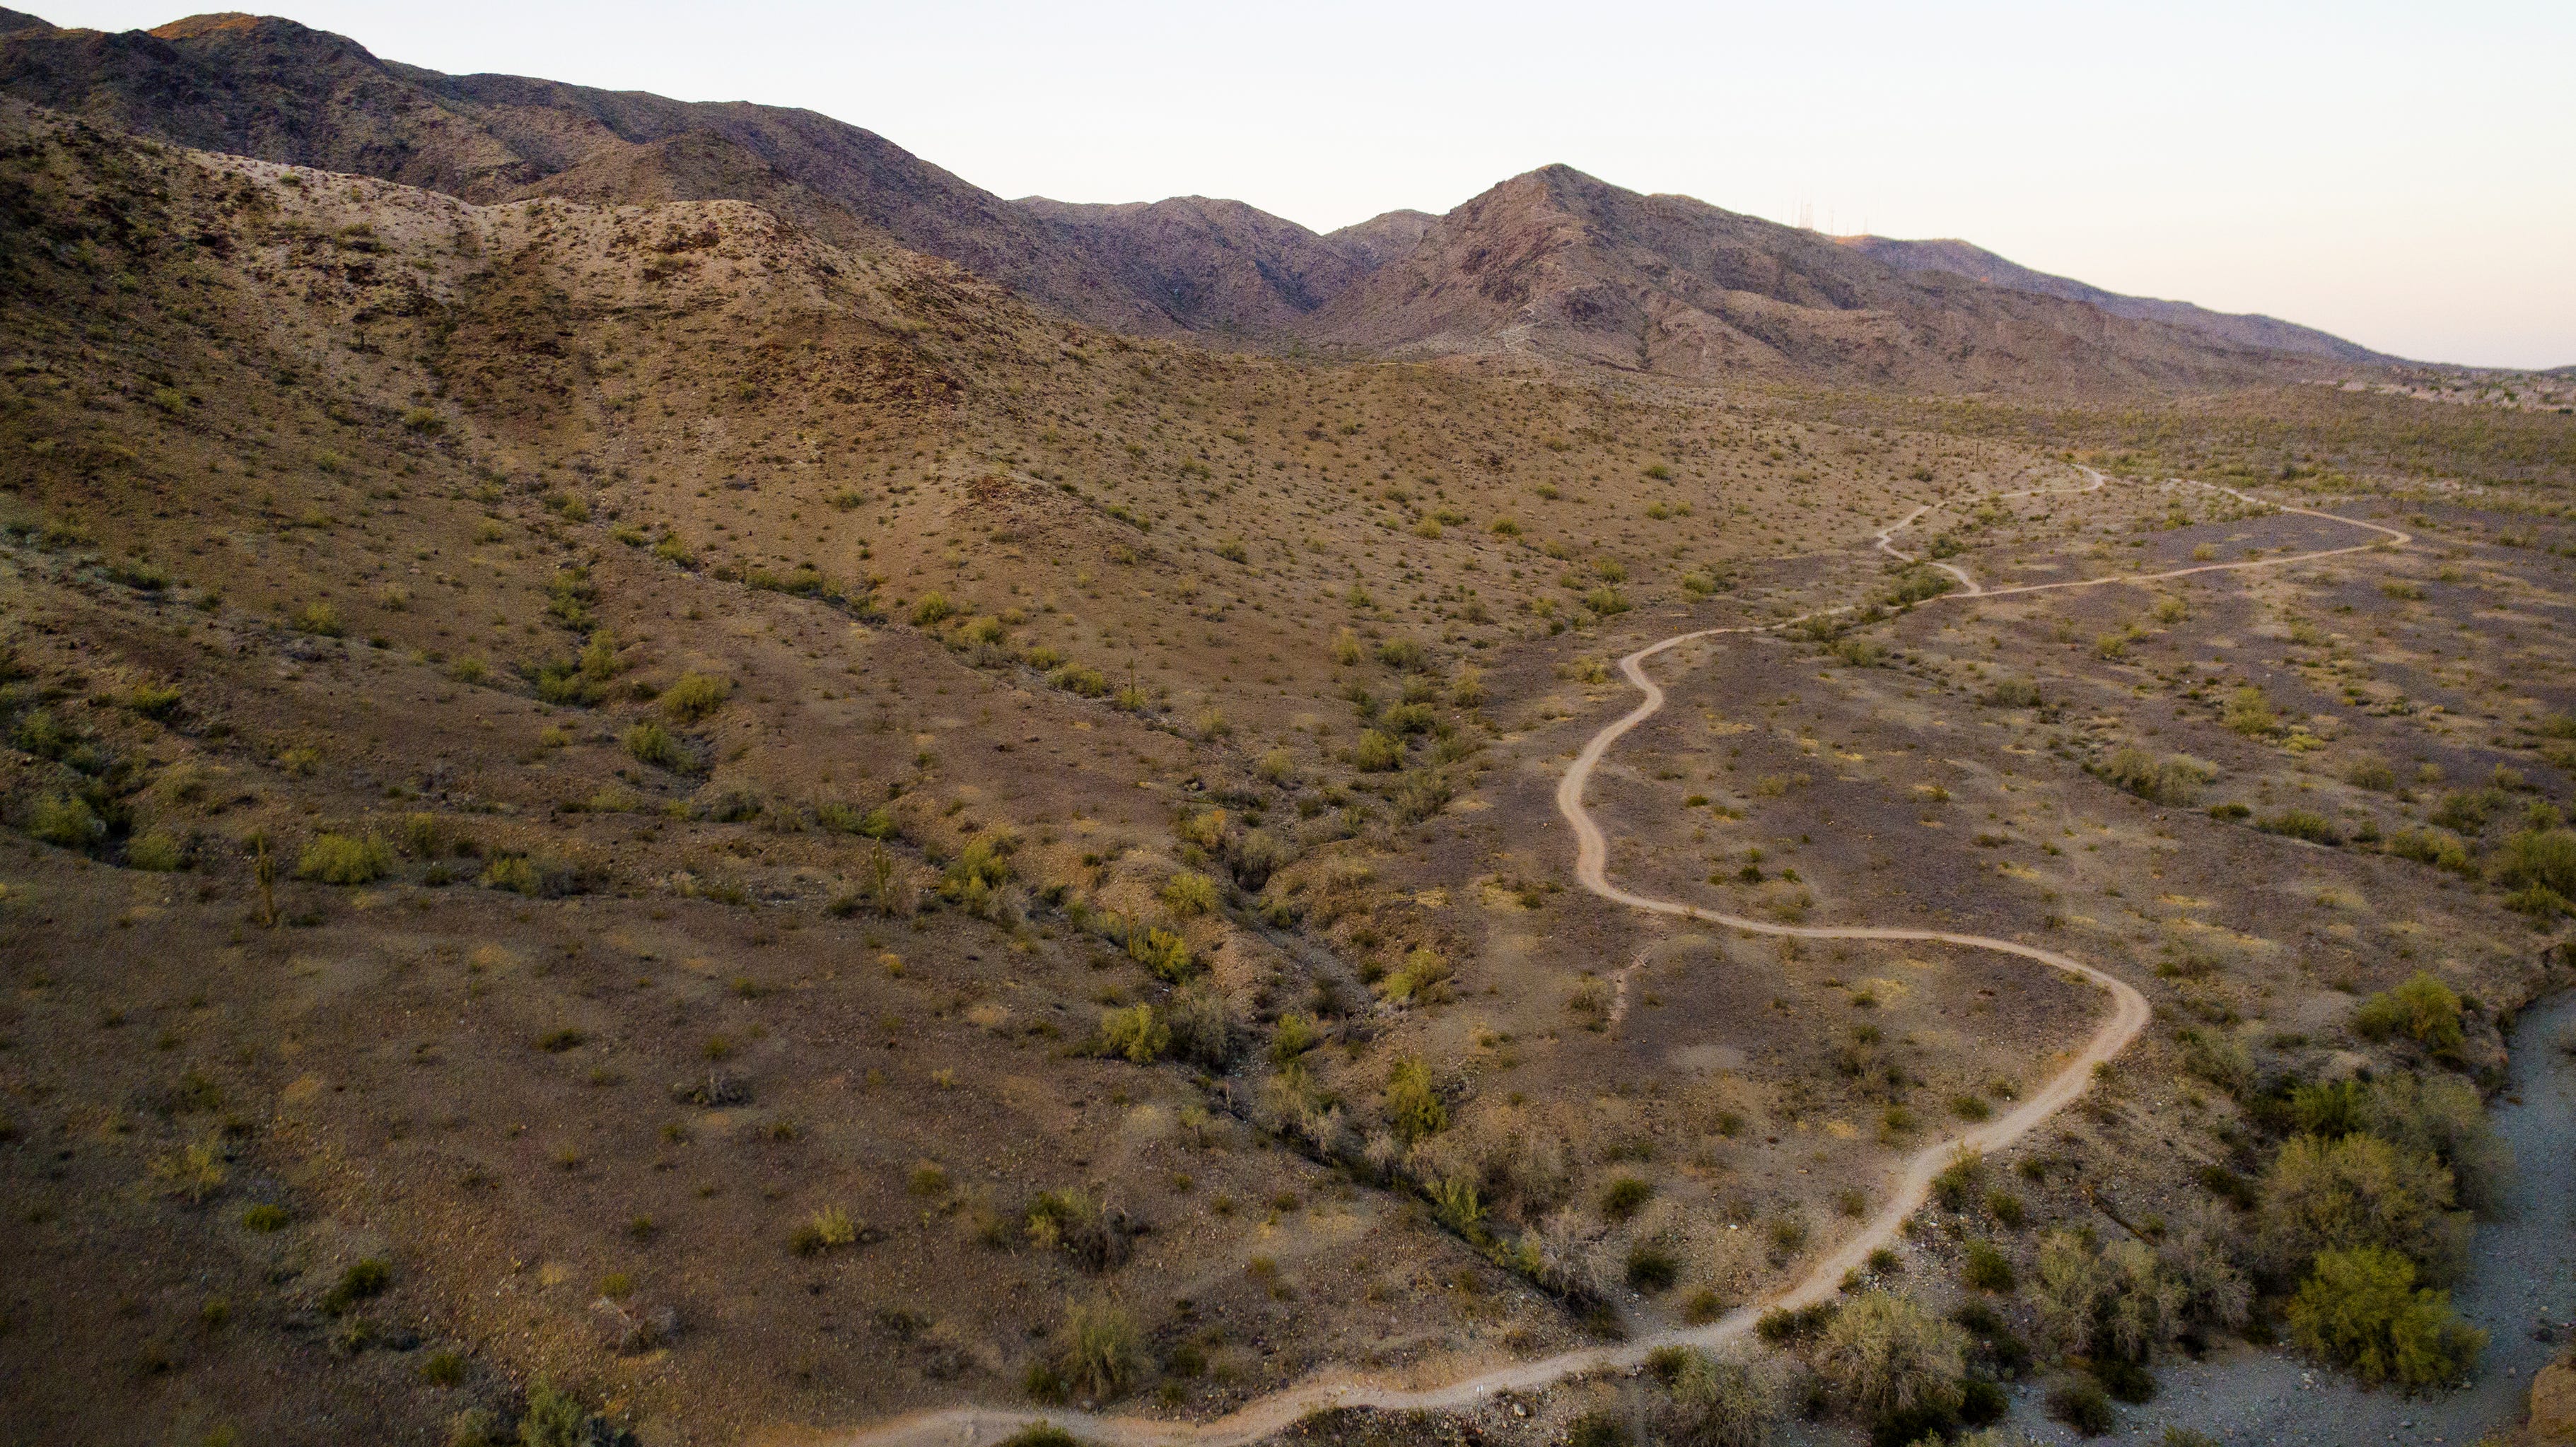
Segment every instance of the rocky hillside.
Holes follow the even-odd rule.
[[[1087,206],[1034,197],[1016,203],[1055,227],[1075,245],[1109,261],[1121,285],[1191,331],[1275,333],[1287,330],[1375,267],[1369,248],[1344,248],[1304,227],[1240,202],[1191,196],[1146,203]]]
[[[2076,388],[2250,381],[2278,365],[2274,353],[2167,323],[2109,315],[2095,306],[1930,272],[1906,273],[1823,237],[1680,197],[1633,193],[1559,165],[1509,179],[1438,220],[1415,250],[1335,300],[1306,329],[1313,339],[1354,349],[1419,354],[1482,352],[1559,357],[1646,372],[1696,378],[1751,375],[1868,386]]]
[[[0,10],[0,92],[123,130],[212,151],[376,177],[484,203],[551,195],[632,204],[719,199],[749,201],[836,245],[866,250],[891,244],[954,263],[1029,300],[1093,325],[1138,335],[1194,334],[1274,343],[1292,336],[1366,354],[1512,353],[1687,377],[1751,376],[1927,390],[2088,390],[2282,380],[2284,358],[2368,364],[2375,354],[2304,327],[2116,294],[2026,269],[1962,243],[1835,242],[1680,197],[1642,196],[1556,166],[1507,181],[1444,217],[1397,210],[1326,236],[1239,202],[1193,197],[1115,206],[1002,200],[868,131],[811,112],[741,103],[700,104],[510,76],[454,76],[380,59],[352,40],[275,18],[219,13],[123,34],[57,28],[34,17]]]
[[[1954,239],[1912,241],[1867,235],[1835,238],[1838,243],[1906,273],[1944,272],[2012,290],[2085,303],[2113,315],[2170,324],[2232,344],[2355,363],[2382,363],[2396,360],[2328,333],[2262,315],[2219,313],[2185,302],[2122,295],[2070,278],[2039,272],[1967,242]]]
[[[739,199],[790,212],[810,229],[848,241],[873,231],[1095,324],[1152,335],[1183,325],[1129,288],[1121,259],[1098,255],[1069,233],[914,156],[879,135],[810,112],[738,103],[698,104],[510,76],[453,76],[383,60],[349,39],[276,18],[223,14],[192,17],[146,32],[70,31],[12,11],[0,25],[0,91],[104,124],[201,149],[387,179],[481,203],[551,194],[624,201]]]

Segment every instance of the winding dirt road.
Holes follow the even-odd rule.
[[[1591,777],[1613,744],[1664,707],[1665,694],[1645,670],[1648,659],[1701,638],[1775,631],[1851,609],[1845,605],[1770,624],[1696,630],[1661,640],[1619,659],[1620,672],[1644,697],[1636,707],[1592,736],[1559,783],[1555,802],[1577,837],[1577,882],[1600,898],[1648,913],[1685,918],[1753,934],[1811,939],[1935,942],[2012,955],[2086,981],[2110,995],[2112,1011],[2080,1049],[2049,1080],[2005,1114],[1909,1156],[1879,1208],[1858,1232],[1786,1290],[1702,1326],[1655,1332],[1616,1346],[1585,1348],[1514,1364],[1435,1387],[1410,1389],[1344,1375],[1321,1376],[1248,1403],[1223,1417],[1196,1423],[1102,1414],[961,1406],[895,1418],[836,1439],[848,1447],[982,1447],[1044,1420],[1095,1442],[1123,1447],[1248,1447],[1326,1408],[1437,1410],[1466,1408],[1503,1392],[1541,1388],[1579,1374],[1635,1368],[1664,1345],[1715,1348],[1742,1341],[1765,1310],[1816,1303],[1836,1295],[1846,1274],[1899,1234],[1904,1223],[1928,1198],[1934,1177],[1963,1152],[1992,1152],[2020,1139],[2083,1094],[2096,1070],[2134,1040],[2151,1018],[2147,999],[2126,982],[2068,955],[2015,940],[1956,932],[1879,926],[1789,925],[1632,893],[1608,881],[1606,839],[1582,802]],[[1981,599],[2297,564],[2413,541],[2399,530],[2330,513],[2272,504],[2226,487],[2194,483],[2261,507],[2370,529],[2384,538],[2351,547],[2138,574],[1986,589],[1960,568],[1935,562],[1964,585],[1944,597]],[[1878,549],[1909,562],[1891,538],[1942,505],[1928,503],[1876,535]],[[1993,498],[2101,489],[2104,475],[2082,467],[2090,480],[2084,488],[2041,488],[1985,496]]]

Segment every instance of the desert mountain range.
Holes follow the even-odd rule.
[[[838,247],[892,245],[944,259],[1072,318],[1116,331],[1410,356],[1473,354],[1586,363],[1686,378],[1736,376],[1929,390],[2226,384],[2275,377],[2287,366],[2388,360],[2344,340],[2275,320],[2126,296],[2028,269],[1963,242],[1827,237],[1676,196],[1641,195],[1558,165],[1515,176],[1440,217],[1400,210],[1326,235],[1236,201],[1191,197],[1117,206],[997,197],[865,130],[809,111],[741,103],[694,103],[504,75],[454,76],[382,59],[350,39],[277,18],[215,13],[122,34],[59,27],[0,9],[0,92],[95,122],[192,147],[397,181],[481,203],[544,196],[622,203],[728,199],[754,202]]]

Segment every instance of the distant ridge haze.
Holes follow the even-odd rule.
[[[1643,196],[1558,165],[1507,180],[1442,217],[1399,209],[1325,235],[1238,201],[1193,196],[1119,205],[1002,199],[868,131],[812,112],[738,102],[694,103],[505,75],[454,76],[380,59],[352,40],[281,19],[235,14],[196,15],[143,33],[69,30],[0,10],[0,89],[32,102],[194,147],[381,177],[484,201],[542,195],[621,203],[721,198],[754,201],[842,246],[894,245],[942,258],[1096,326],[1142,334],[1193,334],[1261,343],[1299,340],[1364,352],[1517,354],[1702,378],[1748,374],[1935,389],[2213,384],[2259,379],[2286,361],[2366,365],[2391,359],[2309,327],[2115,293],[2024,267],[1964,242],[1825,237],[1676,196]]]

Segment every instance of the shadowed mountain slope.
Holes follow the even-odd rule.
[[[1840,244],[1906,273],[1945,272],[2003,288],[2087,303],[2113,315],[2173,324],[2231,343],[2349,362],[2376,363],[2394,359],[2325,332],[2257,314],[2219,313],[2189,303],[2124,295],[2069,278],[2040,272],[1958,239],[1912,241],[1865,235],[1834,238]]]
[[[1832,383],[1920,387],[2201,385],[2251,379],[2275,368],[2278,357],[2257,347],[2158,321],[2114,316],[2092,305],[1929,272],[1906,273],[1823,237],[1677,196],[1641,195],[1558,165],[1508,180],[1439,219],[1409,256],[1389,264],[1316,315],[1308,334],[1327,344],[1415,353],[1523,353],[1687,377],[1754,374]]]

